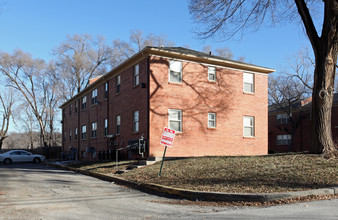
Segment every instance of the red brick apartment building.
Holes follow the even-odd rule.
[[[120,158],[138,158],[159,157],[163,155],[164,146],[159,144],[164,127],[168,127],[177,131],[173,147],[167,149],[166,157],[180,157],[214,155],[263,155],[268,153],[268,74],[275,70],[258,66],[230,60],[179,47],[147,47],[103,76],[98,78],[82,91],[61,106],[62,110],[63,152],[71,151],[78,154],[80,160],[92,160],[106,158],[108,154],[120,148]],[[145,148],[131,147],[136,145],[141,136],[145,139]]]
[[[291,109],[291,115],[296,124],[294,137],[294,141],[292,145],[291,145],[292,134],[291,136],[292,128],[292,123],[288,114],[281,108],[277,108],[274,106],[269,106],[269,152],[271,153],[292,151],[293,152],[311,151],[311,132],[312,134],[311,110],[312,98],[310,98],[300,101],[294,104]],[[333,139],[338,144],[338,94],[335,94],[333,99],[332,114],[332,118],[331,122]]]

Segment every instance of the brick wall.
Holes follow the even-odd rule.
[[[108,94],[108,98],[104,98],[104,82],[97,86],[97,94],[98,104],[91,105],[92,90],[81,96],[78,100],[79,102],[78,113],[74,112],[75,106],[72,102],[72,114],[69,116],[69,105],[64,108],[66,115],[63,119],[63,130],[67,133],[63,143],[63,151],[67,151],[70,147],[79,148],[80,159],[87,160],[97,159],[98,155],[94,159],[92,153],[85,153],[87,147],[95,147],[97,155],[99,151],[105,151],[112,149],[111,144],[104,135],[104,120],[108,118],[108,134],[114,134],[114,148],[121,148],[126,147],[129,140],[137,139],[142,135],[147,138],[147,82],[147,60],[144,59],[139,62],[140,76],[140,84],[134,87],[133,80],[134,66],[131,66],[121,71],[117,74],[121,76],[120,93],[116,93],[116,75],[107,80],[109,85]],[[139,132],[133,132],[133,111],[139,110]],[[121,118],[121,127],[120,134],[116,136],[116,118],[118,114]],[[97,134],[96,138],[91,138],[92,122],[97,122]],[[87,97],[87,106],[85,110],[81,110],[81,101],[79,101],[85,94]],[[87,130],[86,139],[81,140],[81,126],[87,125]],[[74,140],[74,129],[78,126],[78,140]],[[73,136],[71,142],[68,137],[68,130],[71,129]],[[145,83],[146,88],[141,88],[141,83]],[[127,150],[124,150],[123,155],[125,159]],[[80,142],[78,146],[78,141]]]
[[[159,144],[164,125],[168,127],[168,109],[180,109],[183,113],[183,132],[176,135],[173,147],[167,150],[167,156],[177,157],[184,156],[227,155],[260,155],[267,154],[267,126],[267,75],[259,74],[255,74],[255,94],[243,94],[243,71],[217,67],[217,82],[208,82],[207,65],[189,62],[183,62],[183,83],[177,84],[168,82],[168,59],[157,57],[152,57],[150,63],[150,152],[150,156],[162,156],[164,147]],[[255,138],[243,138],[243,116],[255,116]],[[208,112],[217,114],[216,128],[208,128],[207,123]]]
[[[311,130],[312,122],[310,118],[310,111],[311,105],[304,109],[292,112],[292,115],[297,121],[301,114],[305,117],[301,120],[301,122],[297,128],[294,139],[294,144],[291,150],[293,152],[310,151],[312,150],[311,145],[311,140],[312,132]],[[288,131],[290,132],[292,128],[291,123],[279,124],[276,123],[276,116],[280,113],[275,112],[269,113],[269,152],[287,152],[289,147],[288,145],[277,145],[277,135],[282,135],[289,134]],[[334,103],[332,110],[332,118],[331,122],[333,139],[337,145],[338,143],[338,103]],[[281,114],[284,112],[280,112]]]

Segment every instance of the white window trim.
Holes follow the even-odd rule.
[[[250,137],[255,137],[255,117],[253,116],[243,116],[243,137],[247,137],[252,138]],[[249,118],[253,120],[253,125],[251,126],[245,126],[244,120],[246,119],[244,118]],[[252,131],[253,135],[247,136],[245,134],[245,128],[248,127],[252,129]]]
[[[139,132],[139,110],[135,110],[134,112],[133,110],[133,132],[135,133]],[[135,113],[137,112],[138,117],[137,118],[137,122],[135,119]],[[134,128],[136,128],[135,124],[136,125],[137,123],[137,129]]]
[[[291,118],[289,117],[292,117],[292,113],[291,112],[290,116],[286,113],[279,113],[281,114],[277,114],[276,117],[276,124],[286,124],[291,122]],[[280,122],[277,121],[280,119]]]
[[[86,140],[87,138],[87,130],[86,127],[88,126],[84,125],[81,127],[81,140]],[[85,133],[86,137],[83,138],[83,133],[84,135]]]
[[[97,95],[97,88],[93,90],[92,91],[92,105],[98,104]]]
[[[216,123],[216,113],[208,113],[208,121],[207,122],[208,128],[216,128],[217,124]],[[209,115],[214,115],[214,120],[210,120],[209,118]],[[211,121],[213,121],[215,125],[216,126],[210,126],[209,123]]]
[[[121,115],[117,115],[116,117],[116,133],[118,135],[120,135],[121,131]],[[117,130],[118,130],[119,130],[118,133]],[[118,129],[117,128],[120,128]]]
[[[120,94],[121,92],[121,75],[117,75],[116,78],[116,94]]]
[[[217,80],[217,72],[216,74],[217,70],[216,72],[216,67],[212,66],[208,66],[208,81],[212,82],[216,82]],[[214,74],[213,72],[214,75],[215,80],[214,78],[214,80],[210,80],[209,78],[210,74],[210,71],[209,71],[212,67],[214,70]]]
[[[281,146],[285,145],[289,145],[289,142],[291,142],[292,138],[290,134],[284,134],[282,135],[277,135],[276,138],[276,145]],[[280,137],[282,138],[279,140],[284,141],[285,141],[288,143],[278,142],[279,139],[277,138]]]
[[[180,129],[178,132],[176,129],[176,133],[182,133],[183,131],[183,117],[182,110],[178,109],[168,109],[168,128],[172,129],[170,126],[170,121],[174,121],[172,120],[170,120],[170,111],[176,111],[180,112],[180,119],[182,120],[173,120],[175,121],[179,121],[180,123]]]
[[[134,67],[133,82],[134,80],[133,85],[135,86],[139,85],[139,64],[136,64]]]
[[[249,94],[255,94],[255,74],[250,72],[243,72],[243,92]],[[246,83],[244,79],[246,74],[248,74],[252,75],[252,81],[253,79],[252,86],[253,91],[245,91],[245,83]]]
[[[104,135],[108,135],[108,119],[104,119]]]
[[[96,138],[97,136],[97,122],[93,122],[91,128],[91,138]],[[94,130],[95,132],[95,136],[93,136]]]
[[[168,77],[168,81],[169,83],[180,84],[183,82],[183,62],[178,60],[169,60],[169,64]],[[170,74],[171,70],[170,65],[171,67],[170,63],[173,62],[179,62],[181,63],[180,76],[181,81],[179,82],[174,82],[170,81]]]
[[[74,131],[74,140],[78,140],[78,135],[77,128],[75,128]]]

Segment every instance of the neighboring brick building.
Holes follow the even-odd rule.
[[[312,125],[311,118],[311,112],[312,98],[310,98],[300,101],[294,104],[291,111],[292,117],[298,124],[295,130],[294,141],[292,147],[290,148],[292,127],[292,123],[287,113],[281,108],[276,108],[276,106],[269,106],[269,152],[272,153],[286,152],[289,151],[296,152],[307,151],[311,151],[311,139],[312,133],[311,129]],[[338,144],[338,94],[335,94],[333,100],[332,114],[332,118],[331,122],[333,139]]]
[[[167,150],[166,156],[171,157],[203,156],[208,155],[263,155],[268,153],[268,73],[275,71],[272,69],[230,60],[179,47],[147,47],[105,75],[95,80],[85,89],[61,106],[63,113],[63,151],[79,152],[79,159],[86,159],[107,158],[107,152],[115,153],[115,149],[124,148],[137,142],[142,135],[146,141],[144,157],[159,157],[163,155],[164,146],[159,145],[164,126],[177,130],[173,147]],[[121,156],[132,158],[140,157],[138,148],[121,149]],[[113,139],[107,138],[114,135]]]

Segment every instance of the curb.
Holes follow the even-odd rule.
[[[141,191],[156,194],[160,194],[170,196],[177,196],[186,199],[190,200],[211,201],[222,201],[231,202],[235,201],[258,202],[266,202],[292,198],[303,197],[313,195],[334,195],[338,194],[338,186],[334,187],[326,188],[304,191],[286,192],[278,193],[233,193],[213,192],[209,192],[190,190],[170,187],[157,184],[138,183],[131,181],[125,179],[120,177],[95,173],[89,171],[57,164],[49,163],[45,164],[50,167],[54,167],[72,171],[79,173],[97,178],[101,180],[112,182],[120,185],[124,185]]]

